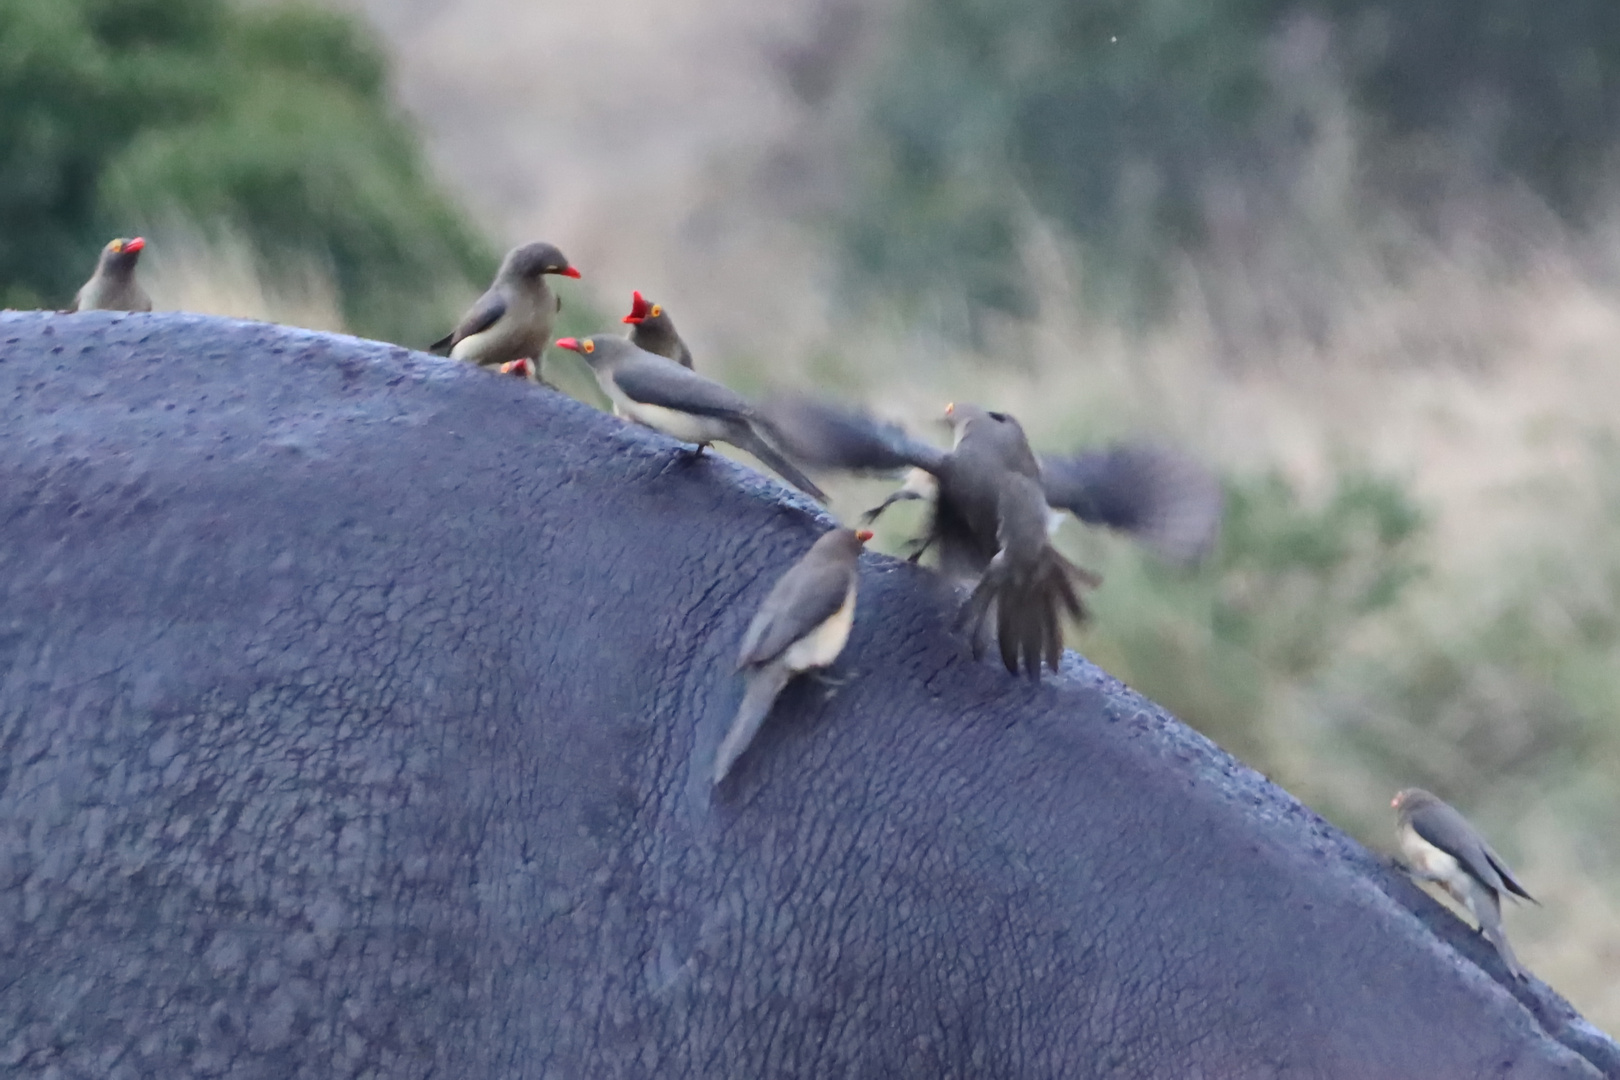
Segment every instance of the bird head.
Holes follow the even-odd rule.
[[[631,311],[621,321],[626,324],[638,325],[650,317],[657,317],[662,314],[661,306],[648,301],[639,291],[633,291]]]
[[[133,269],[146,243],[142,237],[116,238],[105,245],[100,257],[100,266],[106,270],[119,270],[127,272]]]
[[[1408,788],[1400,791],[1394,796],[1390,804],[1392,808],[1404,814],[1408,814],[1432,805],[1438,804],[1440,800],[1432,794],[1420,788]]]
[[[512,277],[538,281],[543,275],[554,274],[578,279],[582,275],[553,244],[542,242],[535,242],[513,249],[504,260],[498,277]]]
[[[613,362],[638,350],[635,346],[626,339],[615,335],[600,335],[580,339],[572,338],[563,338],[555,342],[556,347],[576,352],[589,364],[595,367]]]

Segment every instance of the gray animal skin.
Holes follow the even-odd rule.
[[[1237,762],[1070,653],[1061,676],[1034,686],[969,657],[929,572],[892,560],[863,561],[859,615],[832,695],[809,679],[793,684],[724,788],[712,791],[705,769],[739,702],[736,644],[766,589],[828,523],[777,484],[716,457],[669,469],[669,440],[466,365],[353,339],[191,315],[0,315],[0,1075],[11,1077],[442,1078],[1333,1078],[1620,1077],[1620,1050],[1537,981],[1515,984],[1489,944],[1368,853]]]

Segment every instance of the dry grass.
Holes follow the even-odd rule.
[[[345,328],[331,276],[314,264],[268,277],[250,244],[224,231],[210,236],[177,225],[159,226],[149,230],[150,246],[141,258],[140,275],[158,310],[175,310],[286,324],[320,330],[342,332]]]

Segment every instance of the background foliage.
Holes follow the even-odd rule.
[[[438,301],[446,289],[487,271],[489,248],[424,170],[415,134],[389,103],[385,53],[354,18],[303,4],[237,5],[224,0],[0,0],[0,238],[0,299],[10,305],[64,304],[87,275],[107,238],[179,224],[201,234],[224,231],[249,242],[270,269],[316,266],[335,284],[342,313],[355,331],[402,340],[432,340],[446,315]]]
[[[871,65],[863,127],[865,169],[841,230],[862,287],[897,289],[911,297],[944,286],[980,303],[1025,315],[1032,309],[1017,266],[1021,219],[1030,209],[1084,242],[1095,285],[1129,312],[1158,311],[1167,259],[1204,243],[1236,193],[1248,218],[1271,213],[1287,192],[1318,132],[1325,90],[1339,93],[1383,159],[1378,178],[1420,203],[1457,178],[1515,178],[1573,217],[1586,208],[1620,124],[1620,7],[1605,0],[1562,0],[1553,12],[1538,0],[1324,0],[1008,0],[911,0],[880,63]],[[1326,88],[1323,73],[1341,77]]]

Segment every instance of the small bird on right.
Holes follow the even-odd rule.
[[[1526,977],[1504,935],[1499,899],[1504,892],[1536,903],[1500,857],[1460,813],[1432,793],[1415,787],[1398,791],[1391,803],[1398,817],[1397,830],[1400,848],[1410,873],[1418,879],[1439,884],[1475,917],[1481,934],[1494,945],[1510,972],[1519,979]]]
[[[489,289],[475,302],[452,332],[430,346],[428,351],[510,373],[524,375],[532,382],[543,383],[539,368],[543,352],[549,344],[561,302],[545,281],[549,274],[579,279],[581,274],[553,244],[538,242],[515,247],[505,256]],[[519,371],[514,361],[529,360]]]
[[[852,629],[855,611],[859,554],[873,533],[839,528],[824,534],[773,586],[748,626],[739,654],[738,670],[744,673],[745,693],[731,726],[717,752],[711,780],[718,786],[752,741],[784,687],[798,674],[830,666],[842,651]]]
[[[631,312],[622,318],[622,323],[634,326],[628,339],[639,348],[675,361],[688,369],[694,369],[693,357],[689,349],[677,331],[667,311],[662,305],[648,300],[638,291],[633,291]]]
[[[150,298],[134,277],[138,258],[145,245],[144,238],[115,238],[103,247],[92,276],[78,291],[67,313],[95,310],[150,312],[153,306]]]

